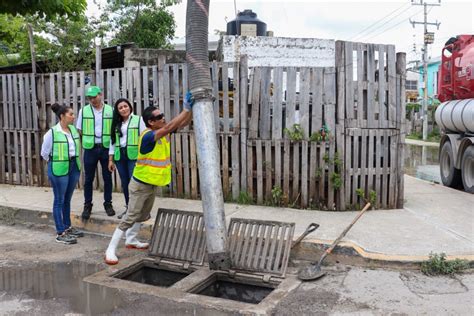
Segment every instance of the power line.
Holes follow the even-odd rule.
[[[406,3],[391,12],[375,22],[370,25],[355,35],[350,38],[349,40],[352,40],[358,37],[366,31],[381,22],[385,19],[393,14],[409,3]],[[409,5],[402,13],[409,9],[410,7]]]

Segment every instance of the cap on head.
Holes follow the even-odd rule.
[[[101,89],[97,86],[91,86],[87,89],[86,94],[86,96],[89,97],[95,97],[99,94],[101,93]]]

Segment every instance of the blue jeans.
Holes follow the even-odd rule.
[[[125,152],[121,152],[120,159],[119,161],[115,161],[115,164],[119,174],[121,181],[123,194],[124,194],[126,205],[128,205],[129,199],[129,192],[128,188],[133,172],[136,162],[136,160],[129,160],[124,153]]]
[[[100,162],[102,169],[102,176],[104,184],[104,202],[111,203],[112,199],[112,178],[111,174],[108,169],[108,149],[101,147],[94,147],[93,149],[84,149],[84,175],[85,173],[84,194],[85,204],[89,204],[92,203],[93,195],[93,184],[97,163]]]
[[[71,198],[80,176],[80,172],[75,161],[71,161],[68,174],[64,176],[53,176],[51,168],[51,162],[48,163],[48,177],[52,186],[54,195],[53,208],[53,213],[57,234],[61,234],[71,226],[70,214],[71,206]]]

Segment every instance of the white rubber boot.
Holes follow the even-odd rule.
[[[129,249],[138,249],[143,250],[148,248],[150,244],[141,242],[136,238],[140,229],[141,225],[141,223],[134,223],[132,227],[129,228],[126,232],[126,248]]]
[[[106,251],[105,260],[106,263],[110,265],[114,265],[118,263],[118,259],[116,255],[116,250],[121,239],[124,233],[123,231],[118,228],[116,228],[113,235],[108,247]]]

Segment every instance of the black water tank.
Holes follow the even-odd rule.
[[[239,12],[236,19],[231,21],[227,23],[227,35],[235,35],[258,36],[266,36],[266,24],[258,19],[256,13],[252,12],[252,10],[244,10],[243,12]]]

